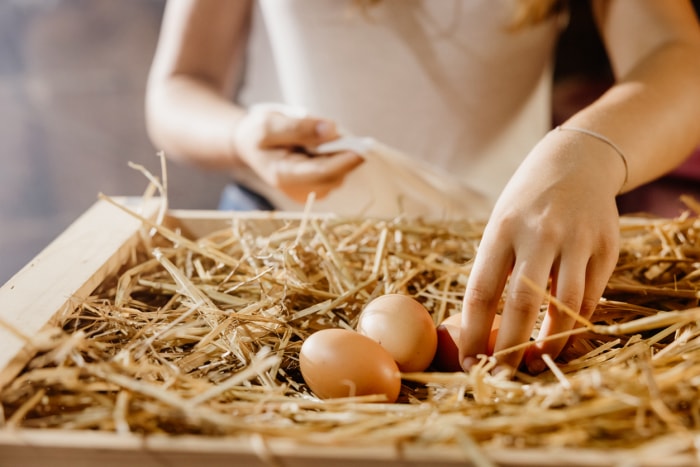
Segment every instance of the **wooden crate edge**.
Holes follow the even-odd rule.
[[[138,237],[141,221],[106,200],[98,200],[63,232],[0,288],[0,389],[13,379],[32,355],[32,345],[28,346],[26,339],[32,339],[56,314],[73,301],[85,298],[114,269],[122,264]],[[112,200],[148,218],[154,218],[160,206],[160,200],[154,199],[147,201],[140,198],[120,197]]]

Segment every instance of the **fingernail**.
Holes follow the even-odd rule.
[[[527,367],[529,372],[532,374],[538,374],[544,371],[546,367],[546,366],[543,360],[539,359],[535,359],[527,363]]]
[[[462,362],[462,367],[464,371],[469,371],[478,361],[476,358],[472,357],[465,357]]]

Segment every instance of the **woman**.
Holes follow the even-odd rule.
[[[491,323],[504,290],[506,294],[496,351],[526,342],[531,334],[548,279],[557,298],[585,318],[591,316],[617,260],[618,214],[614,198],[673,169],[683,161],[700,140],[700,34],[692,5],[684,0],[596,0],[591,3],[617,81],[602,97],[570,118],[558,129],[550,131],[551,57],[567,13],[559,2],[548,0],[462,0],[431,2],[418,0],[338,1],[317,0],[259,1],[176,0],[168,3],[148,86],[147,119],[152,140],[172,157],[229,172],[237,184],[237,199],[252,207],[269,206],[279,209],[301,209],[312,192],[316,198],[314,208],[352,215],[425,214],[413,206],[412,185],[403,185],[390,165],[399,161],[414,174],[430,172],[431,181],[444,176],[444,186],[463,187],[460,216],[478,216],[485,204],[489,220],[466,288],[460,348],[465,370],[485,351]],[[280,86],[279,100],[290,107],[267,106],[247,108],[231,96],[238,83],[255,72],[256,56],[246,54],[248,37],[257,37],[263,17]],[[373,137],[375,146],[317,154],[318,146],[337,139],[342,133]],[[524,361],[531,372],[543,370],[542,354],[559,355],[567,339],[557,339],[532,345]],[[573,328],[577,322],[551,306],[539,334],[541,338]],[[512,370],[523,360],[523,350],[499,356],[499,368]],[[384,154],[400,155],[385,163]],[[436,214],[442,215],[442,203],[435,204]]]

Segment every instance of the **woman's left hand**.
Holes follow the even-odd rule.
[[[537,145],[514,175],[497,202],[484,232],[467,285],[463,307],[460,343],[460,358],[465,369],[469,369],[486,350],[491,325],[505,289],[502,317],[494,353],[528,342],[534,329],[548,283],[554,296],[573,312],[584,318],[590,318],[614,269],[618,255],[619,221],[615,197],[624,179],[624,167],[615,152],[603,142],[585,134],[554,130]],[[577,323],[573,317],[550,303],[536,342],[525,351],[524,347],[497,356],[497,370],[517,368],[525,353],[525,362],[530,372],[537,373],[545,368],[540,355],[547,353],[554,358],[560,353],[567,341],[566,337],[543,341],[547,337],[572,329]]]

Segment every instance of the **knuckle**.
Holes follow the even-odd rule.
[[[295,129],[299,134],[301,136],[305,138],[316,138],[317,134],[316,129],[318,123],[317,123],[316,119],[308,118],[304,118],[295,121],[294,124]]]
[[[584,317],[587,318],[591,317],[599,304],[599,299],[591,297],[584,297],[581,304],[579,314]]]
[[[568,235],[576,235],[576,230],[572,231],[568,229],[561,223],[548,223],[546,224],[542,224],[535,226],[536,230],[537,236],[543,244],[557,244],[561,243],[561,240]]]
[[[563,315],[567,315],[564,309],[579,313],[582,304],[581,297],[579,293],[575,291],[571,291],[567,293],[563,293],[558,297],[559,305],[554,307]]]
[[[619,240],[617,235],[612,236],[604,235],[598,243],[597,250],[598,255],[613,260],[617,258],[619,251]]]
[[[262,120],[261,127],[266,141],[277,141],[277,139],[282,138],[286,139],[290,134],[294,134],[297,126],[295,118],[293,118],[278,112],[268,112],[261,115]]]
[[[490,289],[483,287],[477,284],[467,287],[464,297],[464,306],[470,309],[478,309],[489,308],[497,302],[498,298],[496,294]]]
[[[509,292],[507,299],[509,309],[520,315],[530,315],[536,313],[540,308],[543,302],[543,294],[527,288],[518,288]]]
[[[493,215],[494,221],[489,221],[486,227],[486,231],[488,234],[497,238],[501,237],[508,236],[513,232],[517,232],[522,230],[521,220],[516,213],[505,212],[507,213],[502,213],[497,217]]]

